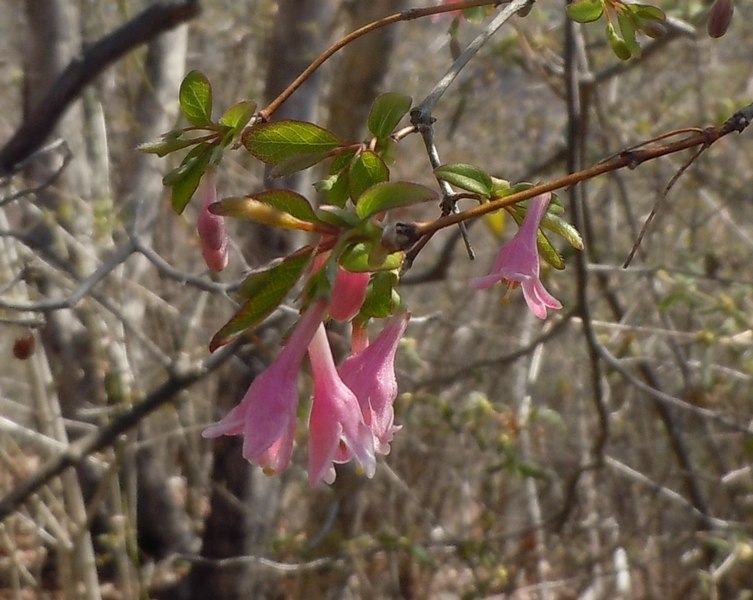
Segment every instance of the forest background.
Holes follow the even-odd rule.
[[[239,438],[201,439],[201,431],[235,405],[252,379],[270,362],[293,316],[283,309],[242,342],[210,355],[206,343],[237,307],[233,292],[244,273],[290,251],[297,240],[258,225],[234,224],[230,269],[218,276],[208,274],[201,260],[194,207],[175,217],[161,176],[178,162],[140,153],[135,148],[180,124],[177,96],[184,73],[199,68],[211,79],[218,107],[244,99],[271,100],[331,42],[359,25],[409,6],[401,0],[265,0],[194,2],[8,0],[0,26],[0,356],[0,598],[683,598],[753,598],[753,418],[753,268],[752,144],[749,132],[725,138],[708,149],[666,190],[689,156],[675,155],[603,176],[560,193],[568,219],[578,218],[587,246],[581,253],[560,246],[569,268],[544,277],[565,308],[542,322],[528,312],[519,292],[478,292],[467,283],[487,271],[501,240],[510,236],[510,221],[480,219],[469,227],[477,259],[470,263],[456,230],[437,234],[399,285],[414,316],[399,350],[397,421],[403,427],[370,481],[345,466],[332,486],[309,489],[301,443],[290,470],[271,478],[242,460]],[[679,128],[718,125],[753,99],[752,8],[740,1],[729,33],[713,40],[704,32],[709,1],[660,2],[670,18],[664,38],[641,40],[643,57],[621,62],[609,48],[602,28],[566,21],[563,2],[539,0],[527,16],[513,18],[480,52],[436,106],[436,138],[443,162],[469,162],[510,181],[543,181],[595,163],[646,139]],[[466,45],[484,25],[461,22],[454,42],[446,33],[451,21],[425,18],[375,31],[339,52],[284,105],[277,117],[316,120],[346,139],[363,140],[369,107],[387,89],[422,99],[452,62],[453,45]],[[129,38],[133,47],[85,86],[37,152],[16,153],[12,141],[35,134],[22,126],[45,124],[35,108],[71,61],[121,25],[146,14]],[[245,193],[264,186],[264,170],[241,151],[223,161],[219,195]],[[423,145],[416,135],[401,142],[393,176],[436,186]],[[629,268],[621,267],[657,200],[659,211]],[[567,92],[574,65],[582,101],[575,108]],[[311,176],[285,177],[285,184],[310,193]],[[415,215],[436,216],[436,208],[422,206]]]

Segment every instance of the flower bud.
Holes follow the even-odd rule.
[[[710,37],[715,38],[721,37],[725,34],[729,27],[734,10],[733,0],[716,0],[712,6],[707,25],[707,30]]]
[[[200,214],[197,223],[197,229],[201,243],[202,252],[206,265],[214,271],[221,271],[228,265],[228,236],[223,217],[211,213],[208,208],[217,201],[215,178],[213,172],[207,171],[203,176],[199,185],[198,192],[202,205]]]

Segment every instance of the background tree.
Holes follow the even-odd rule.
[[[398,355],[400,392],[395,411],[402,428],[371,481],[344,467],[331,487],[308,489],[304,451],[296,450],[291,469],[271,479],[241,459],[239,437],[205,442],[199,433],[238,402],[248,384],[271,362],[295,318],[283,309],[252,334],[210,355],[205,345],[237,308],[237,286],[246,272],[288,252],[300,242],[269,228],[233,223],[230,268],[217,276],[202,266],[193,205],[176,218],[161,179],[179,161],[136,152],[134,147],[184,123],[178,116],[178,88],[185,72],[198,68],[210,77],[218,111],[244,98],[269,101],[332,41],[362,24],[408,6],[394,1],[201,3],[172,1],[105,3],[36,0],[18,5],[0,25],[2,99],[8,108],[0,119],[0,244],[0,350],[7,358],[0,368],[0,585],[10,597],[121,598],[359,597],[745,598],[751,589],[751,285],[751,209],[745,201],[751,182],[748,133],[715,142],[689,166],[691,150],[609,172],[559,192],[559,200],[586,241],[582,253],[557,244],[569,268],[562,274],[544,273],[547,287],[566,307],[543,323],[531,316],[519,292],[473,291],[468,281],[486,274],[499,244],[517,229],[504,210],[468,223],[476,261],[469,262],[455,227],[434,234],[399,287],[414,315]],[[469,163],[510,182],[546,182],[616,156],[629,162],[632,145],[674,129],[718,125],[751,100],[750,7],[743,4],[718,40],[725,3],[664,3],[666,35],[654,41],[639,35],[642,56],[620,62],[601,22],[581,25],[565,18],[564,3],[542,0],[504,26],[468,65],[433,110],[435,141],[443,163]],[[485,23],[422,18],[381,29],[347,46],[283,106],[287,117],[320,122],[347,140],[362,140],[370,104],[383,91],[399,91],[420,101]],[[263,166],[241,151],[228,153],[218,173],[220,197],[269,188]],[[398,144],[391,177],[437,187],[422,140],[413,134]],[[436,219],[436,205],[400,210],[404,221]],[[622,267],[652,209],[657,212],[628,268]],[[281,183],[313,197],[309,172]]]

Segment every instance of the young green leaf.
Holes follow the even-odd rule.
[[[258,195],[253,197],[226,198],[211,205],[209,211],[214,214],[240,219],[248,220],[263,224],[281,228],[308,231],[314,231],[318,229],[315,223],[297,218],[288,212],[259,199]]]
[[[549,212],[542,218],[541,226],[546,229],[562,237],[574,248],[581,250],[584,248],[582,237],[575,227],[560,217]]]
[[[167,174],[163,179],[163,184],[172,187],[171,202],[176,213],[181,214],[189,202],[199,184],[201,178],[208,166],[213,153],[212,145],[205,143],[201,143],[192,149],[184,158],[180,166]]]
[[[347,249],[340,258],[340,263],[342,267],[351,272],[371,272],[397,269],[401,266],[404,256],[404,252],[397,252],[386,255],[379,263],[375,264],[371,259],[373,254],[372,249],[373,244],[369,244],[361,242]]]
[[[396,273],[388,271],[389,272],[381,272],[372,277],[368,287],[366,297],[360,311],[359,315],[361,319],[376,318],[384,318],[390,315],[393,311],[395,307],[399,305],[399,297],[395,291],[394,288],[398,281],[398,277]]]
[[[635,31],[638,25],[638,19],[631,11],[619,11],[618,16],[618,21],[621,33],[627,47],[633,57],[639,58],[641,55],[641,50],[639,44],[637,43]]]
[[[410,109],[412,102],[411,97],[401,94],[393,92],[389,92],[381,95],[376,98],[372,106],[368,119],[368,127],[370,132],[377,138],[386,138],[391,134],[399,122]]]
[[[490,176],[480,169],[472,165],[460,163],[442,165],[435,170],[435,174],[442,179],[455,186],[460,188],[480,195],[484,197],[490,197],[492,189],[492,180]]]
[[[666,21],[666,14],[659,8],[651,5],[639,4],[626,4],[627,8],[633,12],[638,17],[643,19],[659,21]]]
[[[584,23],[592,22],[598,20],[602,16],[604,8],[602,0],[581,0],[568,5],[566,9],[567,15],[573,20],[577,22]]]
[[[270,206],[276,209],[287,213],[298,219],[314,223],[318,221],[313,209],[306,198],[302,195],[292,190],[286,189],[273,189],[263,191],[253,195],[253,198]]]
[[[209,346],[211,352],[228,342],[236,335],[259,324],[277,308],[301,276],[310,259],[310,253],[289,257],[277,263],[270,268],[250,274],[241,285],[239,292],[247,300],[230,320],[213,336]]]
[[[258,159],[268,164],[277,165],[286,160],[298,155],[304,155],[326,153],[338,147],[342,142],[331,132],[312,123],[292,120],[284,120],[275,122],[258,124],[245,131],[242,137],[242,143],[249,152]]]
[[[137,150],[142,152],[155,154],[158,156],[163,157],[168,154],[195,144],[196,140],[175,138],[173,137],[168,138],[163,136],[162,140],[142,143],[137,146]]]
[[[192,125],[200,127],[211,125],[212,98],[212,90],[210,82],[205,75],[198,71],[193,70],[186,75],[181,84],[179,91],[179,103],[182,113]]]
[[[363,192],[373,185],[384,182],[389,180],[389,169],[381,158],[374,152],[367,150],[360,154],[350,163],[348,177],[350,197],[356,202]]]
[[[616,31],[612,23],[611,22],[606,25],[606,35],[612,49],[616,56],[621,60],[628,60],[631,56],[631,52],[626,43],[619,35]]]
[[[246,100],[237,103],[228,108],[219,120],[220,124],[225,126],[231,128],[231,139],[246,126],[253,116],[257,106],[255,102],[250,100]]]
[[[351,229],[357,227],[361,222],[355,214],[350,210],[334,205],[322,205],[317,209],[316,213],[319,220],[324,223],[340,228]]]
[[[275,165],[271,171],[270,175],[274,178],[292,174],[306,169],[326,159],[331,154],[327,151],[322,152],[317,152],[293,155],[281,161]]]
[[[422,185],[409,182],[386,182],[372,186],[362,194],[356,207],[356,212],[359,217],[364,220],[379,212],[390,209],[436,199],[437,195],[434,191]]]

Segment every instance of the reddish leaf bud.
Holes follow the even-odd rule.
[[[707,30],[710,37],[715,38],[719,38],[725,34],[729,27],[734,10],[733,0],[716,0],[712,6],[707,25]]]
[[[35,352],[35,338],[33,333],[30,332],[15,339],[13,346],[13,353],[14,357],[20,360],[26,360]]]

